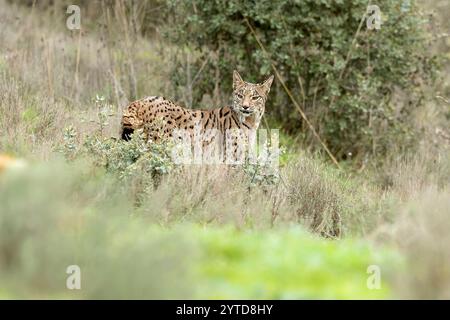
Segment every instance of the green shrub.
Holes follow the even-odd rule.
[[[302,106],[322,137],[338,157],[344,157],[350,153],[355,157],[365,154],[381,154],[392,144],[398,143],[406,148],[413,143],[415,130],[410,114],[419,106],[423,93],[419,84],[428,82],[434,74],[435,59],[427,54],[428,35],[424,30],[425,20],[413,1],[382,0],[375,3],[380,7],[383,20],[380,30],[367,30],[365,20],[358,33],[358,27],[366,12],[367,0],[336,1],[332,0],[318,1],[279,1],[199,0],[189,1],[169,0],[172,19],[167,33],[174,42],[192,49],[198,49],[199,54],[190,54],[192,64],[187,67],[185,58],[174,65],[174,84],[182,87],[190,85],[189,81],[199,72],[195,82],[193,98],[195,104],[199,103],[205,93],[218,93],[224,104],[231,92],[231,74],[235,67],[250,81],[258,81],[271,72],[270,61],[260,48],[248,28],[244,19],[248,19],[270,54],[271,58],[297,100]],[[300,117],[280,83],[276,81],[268,102],[267,113],[278,119],[285,129],[292,133],[308,132],[308,127],[300,122]],[[395,100],[396,92],[406,91],[406,97],[400,102]]]

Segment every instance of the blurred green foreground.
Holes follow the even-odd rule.
[[[120,299],[219,298],[227,299],[236,298],[276,299],[305,298],[386,298],[390,296],[389,284],[385,281],[391,269],[385,263],[397,258],[391,251],[372,247],[359,241],[346,240],[332,241],[313,236],[297,226],[263,230],[238,230],[227,225],[205,226],[181,221],[169,227],[153,223],[145,216],[133,213],[133,203],[124,196],[120,187],[102,171],[84,165],[54,162],[3,173],[0,177],[0,299],[26,298],[99,299],[116,298]],[[81,290],[66,289],[66,270],[69,265],[78,265],[81,270]],[[368,265],[379,265],[382,271],[381,289],[370,290],[367,286]]]

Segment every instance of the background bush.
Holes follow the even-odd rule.
[[[367,0],[336,1],[332,0],[316,1],[279,1],[199,0],[189,1],[168,0],[172,20],[168,27],[168,34],[174,43],[198,50],[196,54],[190,54],[189,60],[181,59],[174,67],[174,79],[176,84],[182,87],[190,86],[192,78],[198,73],[190,102],[196,106],[205,93],[214,93],[213,102],[227,103],[231,90],[231,79],[232,69],[237,68],[247,81],[259,81],[272,72],[269,58],[264,55],[245,23],[245,17],[254,28],[284,80],[323,138],[337,156],[371,154],[383,152],[394,143],[410,147],[416,131],[411,115],[420,102],[423,95],[421,84],[427,83],[433,75],[435,59],[426,52],[429,36],[424,29],[425,20],[413,1],[382,0],[376,3],[381,9],[383,22],[380,30],[367,30],[365,21],[358,32],[358,27],[366,11]],[[267,113],[279,122],[288,133],[308,135],[308,131],[280,83],[276,81],[268,103]],[[406,97],[401,101],[395,99],[398,92],[406,92]],[[189,68],[185,67],[188,62],[193,65]]]

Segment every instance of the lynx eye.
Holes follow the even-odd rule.
[[[237,93],[237,97],[240,99],[243,99],[243,95],[241,93]]]
[[[252,100],[255,101],[259,100],[260,98],[260,96],[252,96]]]

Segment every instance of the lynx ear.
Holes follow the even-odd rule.
[[[235,90],[237,89],[244,84],[244,82],[239,74],[235,69],[233,72],[233,89]]]
[[[262,86],[266,95],[269,93],[274,77],[272,74],[267,80],[266,79],[262,85],[261,83],[261,88]]]

